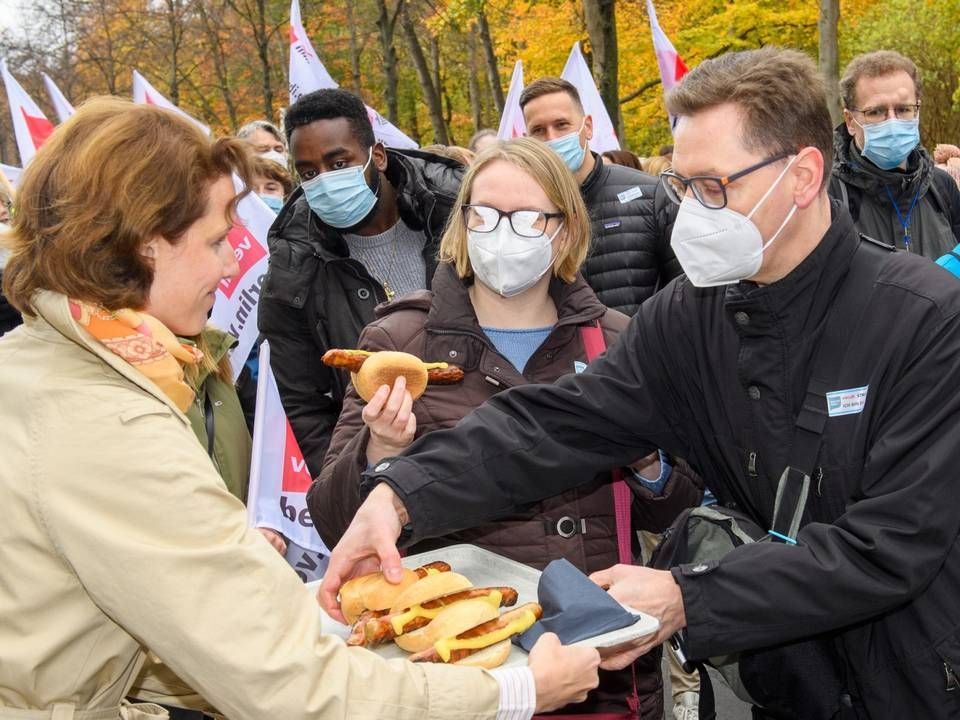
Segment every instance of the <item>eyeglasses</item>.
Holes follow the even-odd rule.
[[[512,229],[517,235],[528,238],[537,238],[546,233],[547,222],[551,219],[564,217],[563,213],[524,209],[505,212],[490,206],[468,204],[462,206],[464,221],[468,230],[483,233],[493,232],[499,225],[502,218],[506,217]]]
[[[871,124],[882,122],[889,118],[892,110],[895,117],[900,120],[913,120],[917,118],[919,114],[920,102],[911,104],[907,103],[881,107],[870,107],[862,109],[852,108],[848,108],[852,112],[857,112],[862,114],[865,122]]]
[[[676,204],[680,204],[689,189],[697,200],[705,207],[709,209],[723,209],[727,204],[726,186],[738,179],[775,162],[789,157],[792,153],[788,152],[782,152],[759,162],[733,174],[725,176],[695,176],[686,178],[672,171],[666,171],[660,174],[660,181],[668,197]]]

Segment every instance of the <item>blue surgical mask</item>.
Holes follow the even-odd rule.
[[[864,146],[861,154],[882,170],[890,170],[897,167],[903,163],[920,141],[919,132],[919,119],[905,120],[892,118],[880,123],[861,125],[864,131]]]
[[[259,198],[275,213],[278,214],[282,208],[284,203],[284,199],[275,196],[259,194]]]
[[[586,148],[580,144],[580,133],[584,127],[586,118],[584,118],[581,128],[570,134],[546,142],[546,144],[557,153],[569,169],[573,172],[577,172],[583,164],[585,158]]]
[[[368,186],[365,176],[365,170],[372,160],[372,147],[366,164],[323,173],[301,184],[309,206],[325,224],[338,229],[352,228],[360,224],[373,210],[377,202],[377,194]]]

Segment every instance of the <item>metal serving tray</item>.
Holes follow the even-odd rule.
[[[518,604],[537,601],[537,590],[541,572],[535,569],[473,545],[461,544],[405,557],[403,561],[404,566],[414,568],[433,561],[441,560],[450,564],[453,570],[469,578],[475,586],[486,586],[509,585],[518,591]],[[637,617],[636,622],[627,627],[582,640],[574,644],[600,648],[613,647],[655,633],[659,626],[659,621],[650,615],[626,608]],[[345,640],[349,635],[350,628],[333,620],[321,609],[321,632],[338,636]],[[391,642],[373,650],[385,658],[404,658],[408,654]],[[504,667],[526,664],[527,653],[514,644]],[[306,585],[315,590],[319,589],[320,580]]]

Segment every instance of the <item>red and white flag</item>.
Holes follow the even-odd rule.
[[[20,178],[23,172],[21,168],[0,163],[0,171],[14,188],[18,186]]]
[[[239,265],[239,272],[233,279],[221,281],[217,289],[215,302],[210,318],[210,323],[236,337],[239,343],[231,350],[230,358],[236,381],[258,337],[257,320],[258,304],[268,264],[267,234],[276,214],[252,191],[241,199],[236,208],[237,222],[227,236]],[[235,175],[234,184],[238,193],[243,190],[243,183]]]
[[[133,99],[135,103],[152,105],[173,111],[191,121],[206,133],[210,135],[210,128],[175,105],[152,86],[138,71],[133,70]]]
[[[651,28],[654,48],[656,55],[664,93],[665,94],[679,83],[682,78],[689,70],[669,39],[660,27],[652,0],[646,0],[647,7]],[[672,129],[674,122],[671,116],[670,124]]]
[[[303,26],[300,13],[299,0],[291,0],[290,24],[289,99],[291,105],[304,94],[321,89],[340,87],[330,75],[316,53]],[[365,106],[376,138],[386,146],[401,149],[414,149],[419,146],[370,106]]]
[[[621,149],[615,129],[582,53],[578,40],[573,46],[560,77],[566,80],[576,87],[586,114],[592,117],[593,135],[589,143],[590,149],[597,153]]]
[[[6,89],[13,127],[22,165],[26,166],[53,131],[54,126],[8,70],[5,60],[0,59],[0,70]]]
[[[520,99],[524,86],[523,68],[521,60],[517,60],[515,64],[497,135],[500,140],[507,140],[526,135],[526,127],[522,111],[520,107]]]
[[[295,555],[288,549],[287,558],[305,581],[321,574],[330,553],[315,530],[306,502],[306,493],[313,481],[283,408],[276,382],[270,367],[270,354],[269,343],[265,341],[260,346],[259,371],[251,469],[247,507],[249,526],[270,528],[284,535]]]
[[[46,72],[42,74],[47,93],[61,123],[66,121],[75,112],[74,108]]]

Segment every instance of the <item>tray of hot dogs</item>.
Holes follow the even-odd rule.
[[[404,577],[398,586],[389,584],[378,574],[352,579],[341,588],[341,608],[351,625],[340,624],[321,611],[322,632],[342,637],[347,644],[366,647],[387,658],[405,658],[421,662],[450,662],[488,667],[525,665],[527,652],[511,643],[511,638],[529,629],[541,616],[537,595],[540,571],[478,547],[464,544],[404,557]],[[582,640],[576,643],[600,648],[613,647],[656,632],[659,624],[655,617],[626,608],[637,618],[633,625]]]

